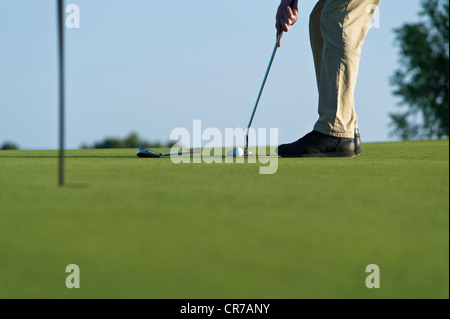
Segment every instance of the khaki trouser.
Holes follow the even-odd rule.
[[[354,92],[357,78],[362,47],[375,13],[381,0],[320,0],[312,11],[310,18],[310,36],[315,66],[319,95],[319,119],[315,125],[314,129],[324,134],[339,137],[354,138],[354,130],[358,127],[354,101]]]

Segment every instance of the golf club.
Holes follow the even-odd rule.
[[[265,86],[271,67],[277,51],[278,47],[283,35],[283,33],[282,33],[278,35],[274,49],[272,55],[270,59],[269,65],[265,74],[262,85],[257,98],[249,123],[247,127],[246,136],[246,143],[244,151],[244,156],[252,155],[250,154],[252,153],[248,150],[249,138],[249,131],[251,127],[255,114]],[[288,5],[290,5],[292,1],[293,0],[291,0]]]
[[[189,154],[193,154],[200,153],[202,149],[198,148],[177,152],[159,153],[154,151],[146,148],[139,148],[137,152],[137,157],[144,158],[159,158],[165,156],[178,155]]]

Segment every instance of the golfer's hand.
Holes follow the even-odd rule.
[[[289,0],[282,0],[277,12],[276,21],[277,37],[284,32],[288,32],[291,26],[295,24],[298,18],[298,0],[293,0],[289,6]],[[281,46],[281,42],[280,40],[279,46]]]

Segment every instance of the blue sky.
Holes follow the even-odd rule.
[[[192,120],[202,120],[203,127],[216,127],[223,131],[228,127],[246,127],[275,41],[274,17],[279,0],[177,0],[167,1],[145,0],[66,0],[66,4],[77,4],[81,11],[81,29],[66,29],[67,49],[67,147],[76,149],[83,143],[91,143],[107,136],[123,137],[132,131],[151,141],[168,141],[171,130],[177,127],[192,129]],[[56,9],[54,0],[0,0],[0,144],[11,140],[26,149],[53,149],[57,147]],[[308,16],[316,1],[300,1],[300,20],[284,38],[283,45],[278,52],[254,122],[254,127],[279,128],[279,142],[289,142],[297,139],[311,130],[317,118],[317,94],[313,64],[308,35]],[[399,56],[392,30],[407,22],[418,21],[419,0],[382,1],[380,9],[380,28],[371,30],[365,43],[357,87],[356,100],[363,141],[389,141],[388,113],[396,110],[399,99],[392,96],[389,79],[398,65]]]

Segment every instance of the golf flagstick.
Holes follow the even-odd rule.
[[[249,122],[247,127],[246,134],[246,142],[244,152],[245,155],[249,155],[251,153],[248,151],[249,141],[249,131],[251,127],[257,108],[263,92],[269,73],[279,45],[283,35],[282,31],[277,37],[276,43],[271,57],[270,60],[269,65],[265,74],[262,85],[260,90]],[[291,0],[288,5],[289,7],[292,2],[292,0]]]
[[[56,0],[57,14],[57,37],[58,53],[57,57],[58,61],[58,90],[59,122],[58,126],[59,134],[59,152],[58,175],[58,180],[59,186],[65,186],[65,168],[64,164],[65,158],[65,81],[65,55],[64,48],[65,50],[64,33],[64,17],[65,11],[64,4],[64,0]]]

